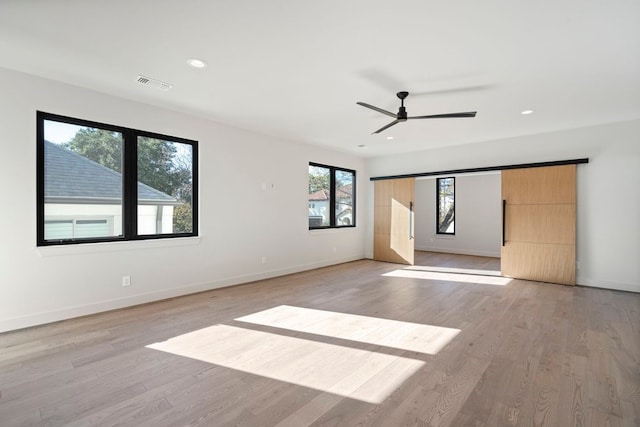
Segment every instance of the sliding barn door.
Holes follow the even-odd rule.
[[[410,178],[374,181],[374,260],[413,265],[414,261],[414,230],[413,205],[415,189],[415,178]]]
[[[575,285],[576,174],[576,165],[559,166],[506,170],[502,171],[503,227],[503,244],[501,252],[501,264],[502,274],[509,277],[570,285]]]

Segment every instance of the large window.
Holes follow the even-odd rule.
[[[455,178],[450,177],[448,178],[437,178],[436,183],[437,197],[436,204],[437,208],[436,217],[437,222],[436,227],[437,234],[455,235]]]
[[[308,213],[309,229],[348,227],[355,226],[355,171],[321,164],[309,163]]]
[[[197,142],[189,140],[45,113],[37,113],[37,174],[37,242],[38,246],[62,244],[193,236],[197,234]]]

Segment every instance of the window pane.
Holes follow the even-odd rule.
[[[438,204],[438,216],[437,233],[442,234],[455,234],[455,224],[454,220],[455,214],[455,178],[437,178]]]
[[[309,228],[330,226],[330,212],[329,208],[330,200],[330,169],[323,167],[309,165],[309,190],[308,202],[309,206],[308,213]]]
[[[353,224],[353,200],[354,174],[348,171],[336,170],[335,175],[336,182],[335,209],[336,226],[349,226]]]
[[[139,235],[189,233],[193,231],[192,193],[193,183],[193,147],[189,144],[146,137],[137,137],[138,196],[137,217]]]
[[[122,164],[123,134],[105,129],[80,126],[44,119],[44,204],[45,240],[60,240],[82,238],[96,238],[122,235],[122,205],[123,201]],[[89,232],[87,227],[78,229],[76,221],[88,216],[102,218],[110,227],[93,227]]]

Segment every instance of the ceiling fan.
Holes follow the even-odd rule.
[[[412,119],[426,119],[449,118],[470,118],[475,117],[477,112],[470,112],[452,113],[432,115],[416,116],[408,116],[404,104],[404,100],[410,93],[406,91],[401,91],[396,94],[401,101],[401,105],[397,114],[388,111],[363,102],[357,102],[357,104],[394,118],[395,120],[372,133],[373,134],[379,133],[400,122],[403,122]]]

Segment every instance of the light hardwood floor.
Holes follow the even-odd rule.
[[[572,287],[499,278],[489,271],[499,270],[499,259],[416,252],[416,268],[365,260],[7,333],[0,334],[0,426],[91,426],[104,425],[151,426],[305,426],[403,426],[640,426],[640,295],[592,288]]]

